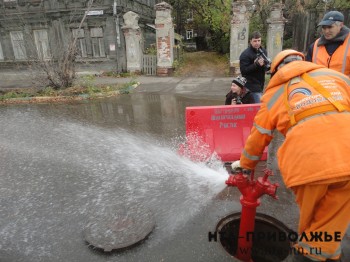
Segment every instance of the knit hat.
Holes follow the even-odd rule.
[[[242,88],[244,87],[247,81],[246,78],[245,78],[241,76],[239,76],[235,77],[232,81],[232,83],[233,83]]]
[[[341,13],[337,11],[331,11],[327,13],[326,13],[323,18],[321,22],[317,25],[320,26],[329,26],[336,22],[337,21],[344,22],[344,15]]]

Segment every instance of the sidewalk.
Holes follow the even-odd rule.
[[[229,91],[230,87],[231,77],[221,77],[217,78],[213,77],[190,77],[186,78],[178,77],[167,77],[145,76],[142,75],[133,77],[111,77],[101,76],[100,72],[96,71],[81,71],[77,73],[77,81],[82,77],[88,75],[94,75],[95,77],[91,80],[94,85],[111,85],[129,83],[127,82],[136,81],[140,83],[139,87],[136,90],[136,92],[162,92],[173,93],[191,96],[195,96],[199,98],[203,97],[220,97],[220,100]],[[11,71],[2,70],[0,73],[0,89],[21,88],[28,88],[36,86],[34,72],[27,70],[15,71],[11,70]]]

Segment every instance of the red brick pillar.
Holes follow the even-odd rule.
[[[172,6],[165,2],[155,5],[156,13],[156,17],[155,24],[156,30],[157,52],[157,76],[171,76],[174,70],[173,66],[174,58],[173,54],[174,40],[174,28],[171,15]]]

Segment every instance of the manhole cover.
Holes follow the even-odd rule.
[[[115,210],[105,212],[96,216],[93,220],[88,223],[83,232],[85,240],[91,245],[107,252],[114,250],[126,249],[138,243],[147,237],[151,232],[155,225],[154,215],[147,209],[141,205],[137,204],[130,207],[115,207]]]

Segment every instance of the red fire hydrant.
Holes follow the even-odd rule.
[[[254,180],[254,173],[252,170],[249,179],[249,175],[243,174],[243,170],[239,168],[235,170],[234,174],[230,176],[226,183],[228,186],[237,187],[242,194],[240,198],[240,201],[242,205],[242,209],[240,223],[237,251],[235,257],[242,261],[249,262],[254,261],[251,259],[253,242],[253,235],[255,224],[256,209],[260,204],[260,200],[259,198],[265,194],[269,195],[276,199],[277,199],[276,193],[277,187],[280,185],[277,183],[273,184],[268,180],[268,176],[272,175],[272,171],[268,169],[264,170],[264,176]]]

